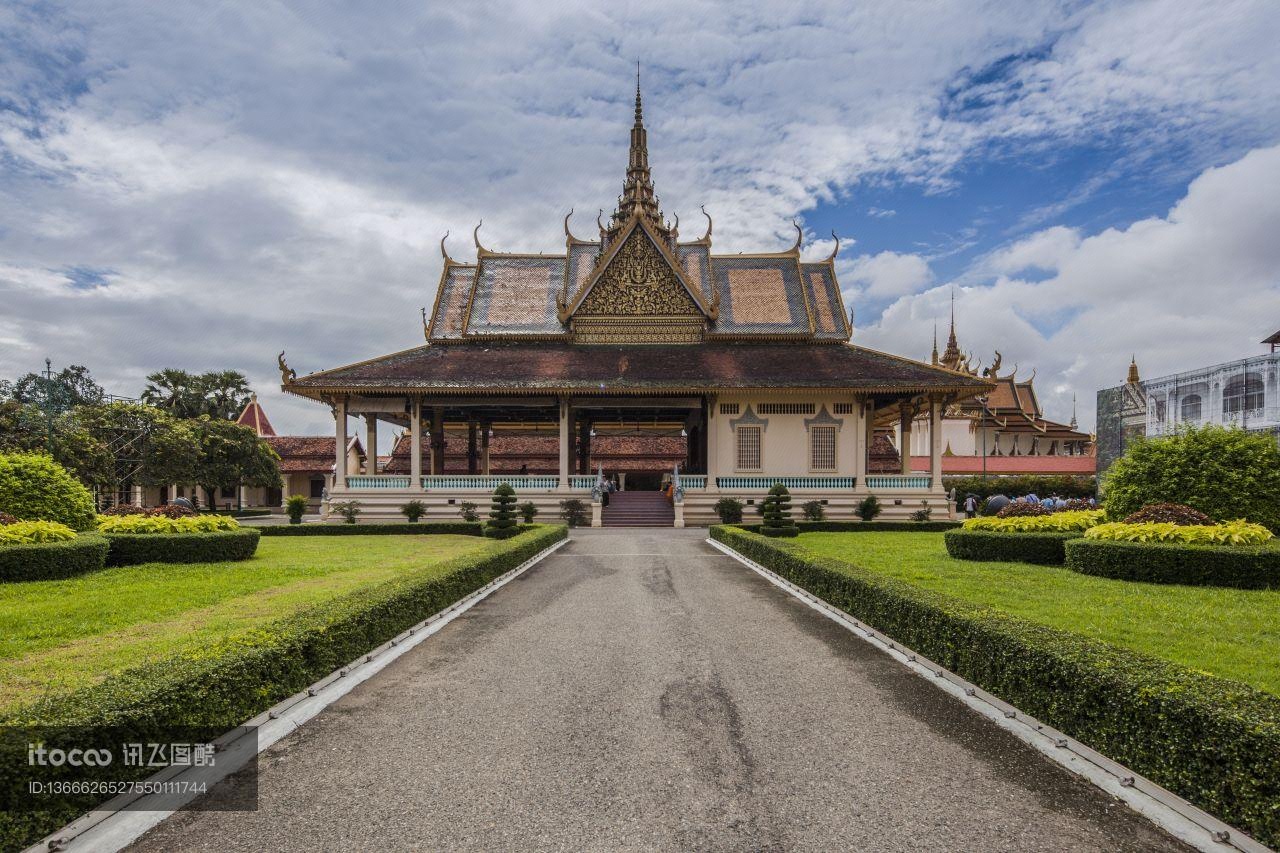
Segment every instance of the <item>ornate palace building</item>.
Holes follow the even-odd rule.
[[[777,481],[788,485],[798,502],[824,500],[831,517],[852,518],[854,506],[868,494],[878,494],[890,519],[930,506],[938,515],[947,512],[941,476],[943,411],[994,387],[980,376],[856,347],[831,257],[814,262],[800,259],[801,234],[786,252],[714,255],[710,215],[703,236],[687,240],[663,217],[651,177],[638,85],[626,175],[616,209],[591,241],[566,232],[563,254],[508,254],[484,247],[475,228],[476,261],[467,262],[444,256],[434,308],[423,312],[425,346],[298,378],[280,356],[283,390],[333,407],[337,448],[348,446],[348,417],[364,418],[368,458],[377,458],[377,422],[392,422],[408,430],[386,472],[358,474],[336,450],[331,499],[358,500],[367,517],[394,517],[403,502],[415,497],[429,504],[428,518],[456,518],[461,501],[477,501],[503,481],[554,518],[560,501],[574,496],[590,501],[600,470],[612,476],[610,442],[618,437],[654,437],[681,441],[678,489],[673,489],[672,524],[710,523],[720,496],[755,502]],[[877,429],[902,420],[908,436],[921,415],[929,435],[928,470],[914,472],[907,456],[896,473],[871,474],[867,467]],[[495,466],[494,448],[518,437],[554,440],[554,468],[525,465],[523,473]],[[656,488],[662,475],[676,473],[664,444],[657,453],[637,452],[627,480],[627,489]],[[449,457],[465,458],[465,474]]]
[[[1017,365],[1008,374],[1000,375],[1003,358],[998,350],[989,367],[982,368],[962,352],[958,343],[953,306],[948,342],[940,357],[935,341],[930,363],[984,378],[996,385],[989,391],[954,402],[944,412],[942,424],[943,455],[942,468],[944,475],[1060,475],[1093,476],[1096,466],[1094,436],[1078,429],[1074,410],[1069,424],[1046,419],[1034,387],[1035,372],[1025,379],[1019,379]],[[926,470],[929,463],[929,446],[921,437],[923,424],[917,423],[911,443],[912,470]]]

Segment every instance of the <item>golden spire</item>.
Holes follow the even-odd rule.
[[[1136,354],[1131,357],[1131,363],[1128,370],[1128,375],[1127,382],[1130,384],[1138,384],[1140,381],[1138,369],[1136,362]]]
[[[623,224],[634,214],[639,213],[664,237],[669,236],[668,230],[663,223],[662,216],[654,190],[648,159],[647,142],[647,132],[644,126],[640,82],[640,65],[637,61],[636,87],[634,121],[630,134],[629,159],[623,191],[608,228],[609,239],[615,237]]]
[[[956,335],[954,301],[954,289],[951,294],[950,330],[946,348],[941,359],[941,364],[953,370],[957,370],[964,359],[959,349]]]
[[[937,345],[937,325],[935,322],[933,332],[933,344],[931,358],[931,364],[935,366],[939,365],[939,355]]]

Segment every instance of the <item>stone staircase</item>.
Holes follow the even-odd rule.
[[[674,527],[674,510],[662,493],[654,491],[615,492],[609,496],[609,505],[602,510],[602,526],[607,527]]]

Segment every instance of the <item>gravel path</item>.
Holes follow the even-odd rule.
[[[136,850],[534,849],[1087,850],[1182,850],[1179,844],[1096,789],[1064,772],[1009,735],[704,543],[705,531],[576,531],[573,542],[400,659],[261,757],[260,811],[179,813],[140,839]]]

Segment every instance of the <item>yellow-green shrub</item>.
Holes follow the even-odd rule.
[[[1106,523],[1095,526],[1085,532],[1085,538],[1104,540],[1135,542],[1162,542],[1209,545],[1261,545],[1273,538],[1271,532],[1264,526],[1238,519],[1219,524],[1209,525],[1180,525],[1169,522],[1126,523],[1122,522]]]
[[[1105,514],[1102,510],[1076,510],[1036,516],[1017,516],[1001,518],[988,516],[966,520],[962,527],[967,530],[982,530],[1000,532],[1066,532],[1088,530],[1101,522]]]
[[[173,518],[157,516],[125,515],[123,516],[99,516],[98,521],[98,531],[105,533],[134,534],[161,534],[202,533],[237,530],[241,527],[236,520],[227,516],[207,515]]]
[[[0,545],[9,545],[57,542],[74,540],[77,534],[73,529],[61,523],[49,521],[21,521],[6,525],[0,525]]]

